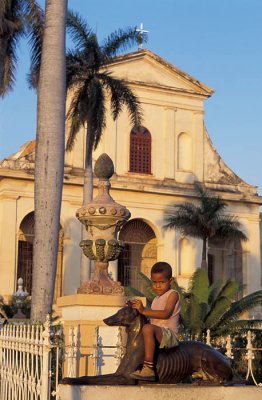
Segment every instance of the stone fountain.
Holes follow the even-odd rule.
[[[124,290],[120,282],[116,282],[111,279],[108,273],[108,268],[109,262],[117,259],[124,246],[123,242],[117,240],[117,234],[121,228],[131,216],[129,210],[121,204],[116,203],[110,195],[110,179],[114,172],[114,166],[112,161],[108,155],[104,153],[98,159],[95,164],[94,173],[99,180],[98,185],[98,193],[93,201],[77,210],[76,215],[79,220],[86,228],[88,237],[87,240],[82,240],[80,245],[86,257],[96,262],[92,279],[82,284],[78,290],[78,293],[99,294],[123,294]]]
[[[126,207],[115,202],[110,194],[110,179],[114,172],[114,164],[107,154],[102,154],[98,159],[94,168],[94,172],[98,179],[98,193],[93,201],[77,210],[76,215],[80,222],[84,224],[87,231],[87,239],[81,241],[80,246],[87,257],[94,262],[94,272],[92,278],[86,282],[82,283],[75,294],[60,297],[57,302],[58,309],[63,321],[66,345],[68,345],[72,329],[75,333],[75,341],[80,340],[80,347],[75,360],[76,370],[72,375],[66,361],[64,375],[69,376],[94,375],[96,371],[96,356],[93,352],[98,330],[104,330],[103,339],[111,341],[119,333],[117,328],[105,328],[104,319],[113,314],[125,305],[126,299],[120,282],[113,281],[108,274],[108,268],[109,262],[117,259],[123,247],[123,243],[117,239],[118,232],[130,217],[130,212]],[[103,367],[106,371],[111,372],[116,369],[116,359],[111,357]]]

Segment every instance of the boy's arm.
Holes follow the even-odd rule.
[[[147,317],[159,319],[169,319],[172,314],[174,310],[175,306],[179,299],[179,297],[178,293],[174,291],[173,293],[172,291],[168,297],[165,309],[161,310],[153,310],[145,308],[142,303],[141,300],[135,299],[132,302],[132,307],[138,310],[139,313]]]

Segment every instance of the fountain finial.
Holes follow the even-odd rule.
[[[94,172],[97,177],[97,178],[101,179],[106,180],[110,179],[114,173],[114,165],[112,159],[105,153],[104,153],[100,155],[95,164],[94,168]]]

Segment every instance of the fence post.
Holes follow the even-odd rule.
[[[118,367],[124,354],[124,348],[123,344],[122,331],[121,327],[118,328],[117,340],[116,347],[116,351],[114,356],[117,360],[117,365]]]
[[[253,372],[252,366],[252,362],[254,358],[254,355],[252,343],[252,336],[251,331],[248,331],[247,336],[247,342],[246,349],[247,351],[246,358],[248,362],[248,369],[246,377],[246,381],[248,378],[250,374],[252,378],[256,386],[258,386],[258,384],[255,379]]]
[[[77,375],[77,364],[78,344],[78,335],[79,329],[78,331],[78,326],[71,326],[69,329],[69,345],[68,343],[69,348],[67,357],[68,363],[68,376],[71,377],[76,377]]]
[[[44,329],[42,334],[43,346],[43,362],[42,379],[41,396],[41,400],[49,400],[50,396],[50,392],[51,360],[51,350],[52,346],[50,338],[51,336],[51,319],[49,313],[46,317],[46,320],[44,324]]]
[[[232,348],[231,337],[229,334],[226,339],[226,349],[227,349],[226,353],[225,353],[227,357],[232,358],[233,358]]]
[[[206,339],[206,344],[210,346],[211,346],[211,338],[210,329],[207,330]]]

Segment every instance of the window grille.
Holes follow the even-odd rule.
[[[147,275],[153,265],[157,260],[157,246],[155,233],[149,225],[142,220],[138,219],[133,219],[124,226],[120,232],[119,239],[125,242],[125,248],[121,253],[118,260],[118,279],[124,287],[130,285],[140,290],[142,282],[138,272],[140,271]]]
[[[145,174],[151,174],[151,135],[149,131],[143,127],[137,129],[133,128],[130,134],[130,172],[133,172]]]

